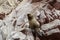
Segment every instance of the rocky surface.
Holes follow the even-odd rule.
[[[0,5],[0,30],[1,28],[0,33],[0,40],[34,40],[34,38],[32,34],[31,29],[29,29],[29,25],[28,21],[27,16],[28,13],[32,13],[36,19],[37,19],[41,26],[40,26],[42,31],[44,32],[45,36],[42,36],[41,39],[39,39],[36,35],[36,40],[56,40],[60,40],[60,2],[58,2],[59,0],[55,3],[54,4],[53,6],[47,2],[50,0],[8,0],[4,1],[4,0],[3,1],[1,0]]]

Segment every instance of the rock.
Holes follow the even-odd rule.
[[[5,13],[1,14],[0,13],[0,18],[2,21],[5,17]]]
[[[43,1],[41,0],[32,0],[32,3],[37,2]]]
[[[21,32],[20,32],[12,31],[14,32],[10,32],[12,33],[8,35],[6,40],[15,40],[13,39],[17,40],[16,39],[24,40],[26,37],[26,35]]]
[[[4,33],[0,28],[0,40],[6,40],[6,38]]]

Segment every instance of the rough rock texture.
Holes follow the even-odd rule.
[[[2,35],[1,32],[0,33],[0,40],[34,40],[34,38],[32,34],[31,29],[29,27],[29,23],[27,18],[27,14],[30,13],[32,13],[36,19],[37,19],[40,24],[41,30],[44,32],[45,36],[43,36],[39,39],[36,35],[36,40],[60,40],[60,9],[59,11],[60,7],[59,4],[60,6],[60,2],[56,2],[53,6],[48,3],[49,0],[41,0],[43,1],[39,0],[1,0],[0,5],[0,29],[1,29],[0,32],[2,30]]]

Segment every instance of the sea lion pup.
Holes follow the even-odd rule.
[[[34,35],[34,40],[36,40],[36,34],[40,39],[42,35],[43,37],[43,32],[41,31],[40,33],[40,24],[35,17],[31,14],[27,14],[28,19],[29,23],[29,27],[32,31],[33,37]]]
[[[40,24],[39,23],[36,19],[32,14],[27,14],[29,23],[29,26],[31,29],[40,28]]]

